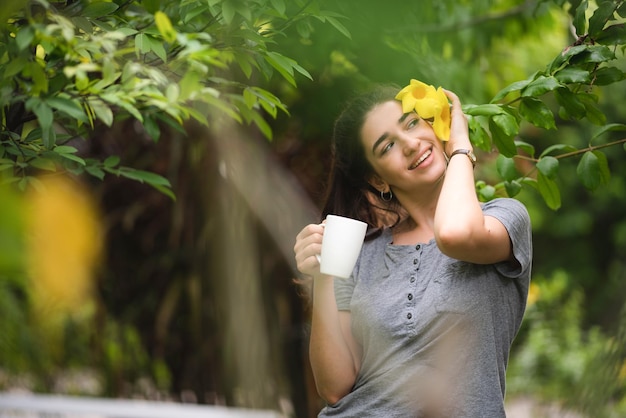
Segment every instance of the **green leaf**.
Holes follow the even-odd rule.
[[[540,158],[536,165],[539,171],[545,176],[550,179],[556,178],[558,172],[559,166],[559,162],[557,158],[550,156],[545,156]]]
[[[326,16],[326,20],[337,30],[342,34],[349,39],[351,39],[351,35],[348,29],[340,22],[334,17],[330,16]]]
[[[615,24],[607,27],[600,33],[596,37],[596,42],[605,45],[617,45],[626,43],[626,24],[623,23],[619,24]]]
[[[500,154],[496,160],[496,167],[499,174],[504,180],[508,181],[512,181],[518,177],[518,172],[515,166],[515,163],[513,159]]]
[[[30,62],[23,68],[23,75],[30,76],[33,82],[33,86],[31,92],[32,96],[36,96],[42,93],[47,93],[49,85],[49,80],[43,68],[36,62]]]
[[[222,16],[226,24],[228,25],[232,22],[236,12],[236,8],[234,6],[234,2],[226,1],[222,3]]]
[[[86,162],[82,158],[77,156],[73,154],[65,153],[59,153],[58,155],[65,159],[73,161],[77,163],[82,166],[86,166]]]
[[[253,109],[253,108],[257,102],[257,96],[252,92],[250,88],[246,88],[243,92],[243,96],[244,102],[248,108]]]
[[[135,39],[135,49],[137,56],[139,56],[143,54],[147,54],[150,50],[150,46],[149,37],[144,33],[140,33],[135,36],[134,41]]]
[[[56,171],[57,168],[54,162],[50,159],[41,157],[37,157],[29,162],[30,165],[36,168],[49,171]]]
[[[509,197],[513,197],[517,195],[521,191],[522,187],[518,180],[514,180],[512,181],[506,181],[504,184],[506,192]]]
[[[144,120],[143,125],[145,131],[151,139],[155,142],[159,140],[161,131],[159,126],[155,119],[151,116],[147,116]]]
[[[568,47],[561,53],[556,56],[552,62],[549,67],[549,72],[552,74],[562,68],[567,64],[575,57],[586,52],[588,48],[588,46],[584,44],[582,45],[577,45],[572,47]]]
[[[589,94],[580,94],[578,95],[585,107],[586,114],[585,115],[588,120],[592,123],[598,125],[602,125],[606,124],[606,116],[599,107],[597,103],[598,98],[596,96]]]
[[[530,157],[534,157],[535,153],[535,148],[532,144],[522,141],[516,140],[515,143],[516,147],[520,149],[530,156]]]
[[[501,105],[491,103],[489,104],[476,105],[472,104],[462,105],[463,112],[468,115],[477,116],[492,116],[501,114],[506,113]]]
[[[593,135],[591,139],[592,141],[599,137],[608,132],[615,131],[626,131],[626,124],[621,124],[615,123],[613,124],[609,124],[604,126],[600,129]]]
[[[567,87],[563,87],[555,90],[554,93],[557,101],[564,111],[566,113],[561,116],[567,119],[582,119],[586,113],[586,109],[584,104],[578,99],[578,95],[570,91]]]
[[[542,95],[548,92],[556,89],[562,86],[556,78],[549,76],[549,77],[541,75],[534,80],[525,87],[521,92],[521,96],[526,97],[530,96],[537,97]]]
[[[147,44],[149,51],[151,51],[160,58],[163,62],[167,62],[167,54],[163,43],[159,40],[151,36],[147,36],[144,40]]]
[[[614,60],[616,57],[613,51],[604,45],[593,45],[587,47],[585,53],[578,56],[584,63],[600,63],[608,61]]]
[[[34,38],[34,30],[32,26],[23,26],[17,33],[15,37],[15,41],[17,46],[20,51],[26,50],[30,48],[30,45]]]
[[[578,67],[566,67],[556,72],[555,76],[558,81],[565,84],[570,83],[585,83],[589,81],[590,77],[589,71],[582,69]]]
[[[154,13],[159,10],[159,9],[161,5],[161,0],[141,0],[141,3],[144,7],[148,13]]]
[[[243,73],[248,79],[251,77],[253,69],[253,64],[255,64],[254,60],[248,55],[239,54],[235,54],[235,59]]]
[[[102,101],[98,99],[90,98],[88,104],[91,108],[95,114],[97,118],[103,122],[107,126],[112,126],[114,116],[112,110],[107,104]]]
[[[86,172],[94,177],[98,178],[99,180],[103,180],[105,176],[105,173],[100,167],[88,165],[84,168]]]
[[[270,2],[272,6],[279,14],[279,15],[283,16],[286,10],[286,6],[284,0],[270,0]]]
[[[481,201],[489,201],[494,199],[496,190],[493,186],[489,185],[480,188],[478,191],[479,196]]]
[[[50,97],[45,99],[45,103],[47,103],[50,107],[55,109],[66,114],[75,119],[79,120],[86,123],[88,119],[81,106],[77,100],[73,100],[62,97],[56,96],[58,97]]]
[[[555,144],[547,148],[541,153],[539,157],[540,159],[546,156],[555,151],[557,151],[572,152],[577,150],[576,148],[570,145],[562,144]]]
[[[537,178],[537,182],[538,190],[540,194],[549,208],[553,210],[558,210],[561,206],[561,200],[560,191],[556,183],[539,172]]]
[[[513,157],[517,151],[513,138],[514,134],[510,133],[514,130],[517,131],[513,126],[517,127],[517,123],[513,117],[507,114],[495,115],[489,122],[489,126],[492,136],[493,141],[500,153],[507,157]]]
[[[576,9],[573,22],[577,35],[580,36],[584,35],[586,32],[586,25],[587,21],[586,16],[586,11],[588,7],[588,0],[583,0]]]
[[[4,74],[2,75],[6,78],[9,78],[13,76],[22,72],[28,63],[27,57],[20,56],[11,60],[7,63],[3,64],[4,70]]]
[[[491,151],[491,139],[489,135],[483,126],[478,119],[470,115],[468,118],[469,133],[472,144],[477,147],[487,152]]]
[[[118,171],[119,175],[134,180],[147,183],[151,185],[156,185],[168,187],[171,187],[170,182],[164,177],[160,175],[155,173],[142,170],[138,170],[133,168],[127,167],[120,167]]]
[[[588,32],[591,37],[594,38],[602,31],[607,22],[612,16],[616,9],[614,1],[608,0],[599,2],[598,8],[594,12],[589,21],[589,28]]]
[[[626,73],[622,72],[622,71],[615,67],[603,67],[598,69],[594,74],[593,84],[600,86],[609,85],[626,79]]]
[[[273,137],[272,129],[265,119],[257,112],[253,111],[249,115],[250,118],[260,130],[263,135],[269,140],[271,141]]]
[[[292,64],[292,60],[278,53],[269,51],[265,57],[266,61],[284,77],[292,86],[296,87],[296,83],[294,77],[294,68]]]
[[[95,19],[100,18],[113,13],[117,10],[119,6],[112,2],[94,2],[89,4],[85,7],[81,13],[83,17],[91,18]]]
[[[526,87],[533,79],[528,79],[526,80],[518,81],[511,84],[498,92],[491,101],[490,103],[493,103],[499,101],[505,97],[511,92],[518,91]]]
[[[119,163],[120,161],[120,157],[115,155],[110,155],[112,156],[107,157],[103,163],[104,166],[108,168],[112,168],[116,167]]]
[[[553,112],[541,100],[531,97],[524,97],[521,102],[519,109],[521,115],[528,121],[534,125],[546,129],[556,129],[556,128]]]
[[[585,187],[590,190],[595,190],[601,185],[608,184],[610,177],[610,172],[607,159],[604,153],[597,151],[589,151],[584,154],[577,167],[577,174],[580,180]]]
[[[89,20],[83,16],[75,16],[71,18],[72,23],[78,28],[87,34],[92,34],[93,32],[93,26]]]
[[[209,126],[209,122],[206,116],[201,112],[200,112],[194,108],[188,108],[187,111],[191,117],[205,126]]]
[[[44,102],[38,97],[32,97],[26,101],[26,109],[29,109],[33,111],[37,117],[40,126],[42,130],[47,130],[52,126],[53,120],[53,112],[51,108]]]

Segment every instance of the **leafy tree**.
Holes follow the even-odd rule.
[[[259,78],[267,80],[276,74],[295,86],[297,75],[310,77],[307,71],[292,59],[275,51],[273,47],[285,28],[314,17],[343,30],[335,13],[321,10],[314,2],[274,0],[241,1],[225,0],[171,2],[151,1],[104,2],[100,1],[53,2],[43,0],[31,2],[6,19],[0,34],[0,103],[2,126],[0,134],[0,169],[6,182],[17,182],[21,190],[30,184],[37,186],[36,172],[63,170],[76,174],[86,173],[101,179],[107,174],[122,176],[147,183],[173,197],[168,180],[159,175],[120,165],[119,157],[111,156],[102,161],[81,157],[78,150],[94,131],[128,118],[136,119],[150,138],[159,140],[161,123],[182,131],[185,121],[194,120],[208,126],[229,118],[239,123],[254,123],[269,139],[273,135],[265,118],[287,110],[279,98],[255,81]]]

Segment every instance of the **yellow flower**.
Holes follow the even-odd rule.
[[[448,99],[441,87],[437,88],[414,79],[412,79],[408,85],[399,91],[395,98],[402,102],[402,109],[405,114],[414,111],[423,119],[433,119],[433,130],[439,139],[445,141],[449,140],[450,132],[450,109]]]
[[[35,310],[50,319],[56,313],[78,313],[91,300],[95,269],[100,260],[103,238],[99,217],[94,203],[86,192],[75,183],[64,178],[42,179],[45,190],[41,191],[32,190],[27,199],[27,220],[29,229],[28,250],[29,263],[28,268],[32,284],[32,293]]]

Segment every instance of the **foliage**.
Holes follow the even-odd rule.
[[[504,181],[491,188],[480,188],[481,197],[488,201],[500,190],[512,197],[518,194],[524,184],[536,188],[551,209],[558,209],[561,205],[561,195],[556,181],[560,159],[582,155],[577,170],[578,178],[586,188],[593,190],[609,181],[610,171],[606,156],[600,149],[610,146],[626,143],[626,138],[608,143],[597,143],[610,131],[626,131],[626,124],[607,122],[606,117],[598,105],[598,90],[626,79],[626,74],[618,66],[609,64],[617,58],[616,51],[620,49],[623,55],[626,42],[626,27],[623,19],[626,15],[626,4],[622,1],[602,1],[588,20],[585,16],[589,4],[586,0],[570,10],[578,39],[550,62],[544,70],[536,72],[527,79],[513,83],[501,90],[489,104],[464,106],[464,111],[468,114],[472,140],[475,145],[489,153],[494,146],[499,152],[496,168]],[[591,123],[600,127],[589,140],[588,147],[579,149],[567,144],[554,144],[537,154],[534,145],[516,139],[524,121],[542,129],[556,129],[554,108],[558,109],[558,116],[564,120],[579,120],[584,118]],[[520,175],[514,159],[524,159],[535,163],[530,170]]]
[[[34,173],[62,170],[77,174],[86,173],[102,180],[107,173],[146,183],[173,197],[168,180],[160,175],[120,165],[120,159],[114,155],[102,160],[81,157],[79,150],[94,130],[112,126],[117,121],[131,118],[139,121],[144,134],[154,140],[159,140],[161,123],[182,131],[185,121],[193,120],[209,126],[227,118],[240,123],[254,123],[266,137],[271,138],[272,132],[263,116],[276,117],[279,111],[288,112],[277,96],[255,83],[257,74],[269,80],[275,73],[294,86],[297,75],[310,76],[296,61],[271,49],[286,27],[313,18],[330,23],[339,30],[343,29],[336,14],[316,8],[315,3],[302,1],[266,0],[243,1],[225,0],[169,2],[153,1],[106,2],[102,1],[53,2],[34,0],[9,19],[0,32],[0,103],[2,127],[0,131],[0,166],[6,182],[17,182],[21,189],[38,185]]]
[[[507,373],[507,391],[509,397],[527,393],[530,387],[545,403],[555,399],[563,400],[569,408],[588,413],[595,417],[607,417],[622,416],[626,407],[622,400],[626,388],[624,338],[623,329],[613,338],[609,337],[597,326],[587,330],[583,328],[581,308],[585,302],[585,296],[581,288],[574,285],[566,272],[562,270],[554,273],[553,277],[536,277],[530,291],[529,304],[520,335],[514,349],[514,359]]]
[[[266,119],[289,113],[280,98],[263,87],[273,81],[295,86],[299,77],[310,78],[309,73],[295,61],[275,48],[287,29],[296,25],[305,37],[310,20],[326,24],[347,36],[338,14],[325,10],[313,1],[256,0],[162,1],[56,1],[34,0],[24,5],[12,0],[0,13],[0,181],[26,191],[49,192],[41,174],[87,175],[106,181],[110,175],[143,182],[174,198],[170,181],[156,172],[140,170],[133,163],[123,165],[124,155],[111,154],[95,159],[88,151],[90,139],[103,132],[125,132],[125,142],[161,141],[162,134],[174,131],[184,137],[187,122],[216,128],[231,123],[245,124],[272,140],[272,131]],[[26,232],[17,227],[20,210],[4,193],[1,218],[10,228],[0,230],[2,248],[7,247],[0,258],[0,362],[14,372],[32,371],[39,374],[38,388],[50,391],[51,374],[57,370],[51,365],[95,366],[103,371],[107,395],[122,395],[123,379],[139,379],[149,372],[159,389],[171,389],[171,373],[161,359],[149,358],[134,325],[120,324],[89,303],[88,311],[80,318],[63,316],[50,334],[45,329],[48,323],[33,315],[32,284],[26,279],[19,245],[14,245]],[[134,136],[116,127],[127,121],[134,121]],[[51,242],[68,232],[47,234]],[[43,258],[55,253],[43,247],[39,252]],[[65,216],[75,216],[75,209],[65,208]]]

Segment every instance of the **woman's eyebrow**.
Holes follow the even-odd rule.
[[[373,153],[375,153],[378,146],[390,135],[386,132],[385,132],[377,139],[373,145],[372,150]],[[404,113],[398,120],[398,124],[401,124],[408,117],[411,112],[407,113]]]

